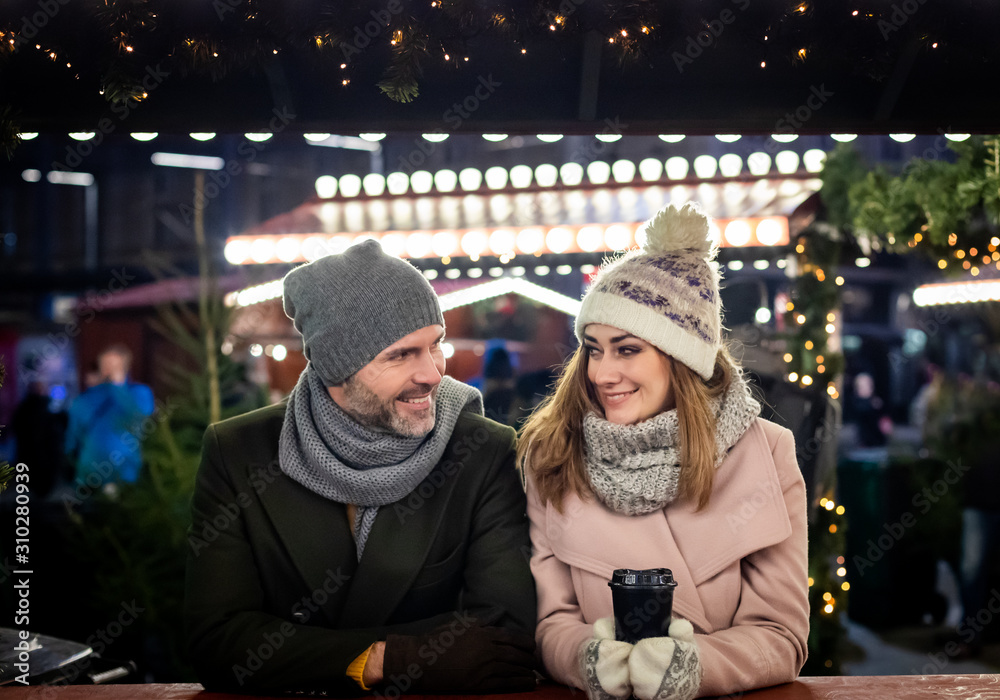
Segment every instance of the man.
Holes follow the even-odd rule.
[[[444,321],[436,295],[421,274],[406,261],[386,255],[374,240],[294,269],[284,279],[284,308],[301,334],[308,365],[285,404],[278,404],[211,426],[205,436],[202,463],[195,486],[185,606],[191,656],[205,686],[244,692],[312,692],[354,694],[371,689],[394,698],[402,692],[500,692],[533,688],[535,595],[526,555],[529,551],[525,498],[514,468],[514,431],[483,418],[479,392],[444,375]]]
[[[142,464],[142,424],[144,419],[153,414],[155,408],[153,394],[148,386],[128,381],[132,356],[125,344],[115,343],[104,349],[97,358],[99,382],[85,391],[72,402],[69,411],[65,450],[75,465],[77,480],[86,483],[93,488],[110,485],[117,481],[134,482],[138,479]]]

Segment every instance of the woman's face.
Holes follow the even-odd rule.
[[[604,324],[589,324],[584,331],[584,341],[588,359],[587,363],[588,377],[595,389],[607,420],[617,424],[630,425],[644,421],[674,407],[671,358],[649,343],[625,331]]]

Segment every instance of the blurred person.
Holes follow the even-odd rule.
[[[548,394],[557,375],[556,368],[549,367],[523,374],[517,379],[515,386],[515,395],[509,413],[509,424],[519,429],[532,412],[542,403]]]
[[[484,384],[483,399],[485,415],[500,423],[509,424],[510,411],[515,395],[514,369],[508,351],[502,347],[497,347],[488,353],[484,364],[483,375]]]
[[[875,394],[875,383],[871,375],[865,372],[861,372],[855,376],[853,383],[854,393],[851,404],[853,419],[856,424],[859,443],[864,447],[878,447],[886,444],[888,436],[892,431],[892,425],[891,420],[886,412],[882,398]]]
[[[71,402],[64,450],[75,466],[75,479],[82,481],[98,479],[101,484],[120,482],[133,483],[138,480],[142,465],[143,421],[155,411],[153,394],[149,386],[128,380],[133,354],[124,344],[115,343],[103,349],[97,359],[98,383],[87,389]]]
[[[51,401],[46,383],[37,380],[29,383],[27,394],[18,405],[12,417],[11,428],[17,442],[16,463],[25,463],[29,469],[31,490],[39,497],[45,498],[59,481],[68,478],[62,447],[65,438],[67,417],[65,411],[51,412]]]
[[[679,700],[741,692],[795,680],[806,659],[809,628],[806,501],[791,431],[759,418],[760,409],[741,370],[722,344],[718,273],[707,218],[693,205],[667,206],[646,223],[646,246],[606,263],[584,297],[574,328],[581,345],[567,363],[553,393],[531,416],[521,434],[518,457],[526,482],[539,616],[536,637],[546,669],[556,681],[584,690],[591,700]],[[664,635],[620,642],[608,581],[616,569],[655,569],[670,568],[676,582],[671,619],[663,624]],[[630,613],[618,617],[623,625],[636,621]],[[657,614],[643,606],[639,615]]]
[[[385,254],[377,241],[367,241],[293,269],[283,280],[284,309],[302,338],[307,364],[288,400],[208,427],[193,498],[184,614],[190,654],[206,688],[256,693],[355,694],[369,689],[390,697],[401,693],[497,693],[534,688],[535,592],[524,551],[529,547],[525,499],[514,465],[515,431],[484,417],[480,392],[445,375],[444,320],[436,294],[421,273],[408,262]]]

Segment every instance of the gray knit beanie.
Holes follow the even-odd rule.
[[[422,274],[409,262],[386,254],[376,240],[367,240],[339,254],[328,255],[294,269],[283,279],[283,308],[303,338],[304,354],[327,386],[339,384],[365,366],[387,347],[416,330],[444,322],[437,295]]]
[[[652,344],[673,358],[682,362],[706,380],[711,379],[721,341],[721,312],[718,267],[714,260],[718,247],[709,234],[709,220],[694,203],[689,203],[678,209],[672,204],[660,210],[645,224],[646,242],[642,248],[605,263],[585,296],[575,322],[575,333],[582,343],[585,326],[592,323],[605,324],[628,332]]]

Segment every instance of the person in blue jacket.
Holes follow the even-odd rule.
[[[139,478],[142,462],[143,421],[154,412],[154,399],[151,389],[145,385],[129,381],[128,376],[132,356],[125,344],[115,343],[104,349],[98,357],[99,383],[85,391],[70,405],[65,450],[76,468],[76,479],[94,488],[113,482],[134,482]]]

